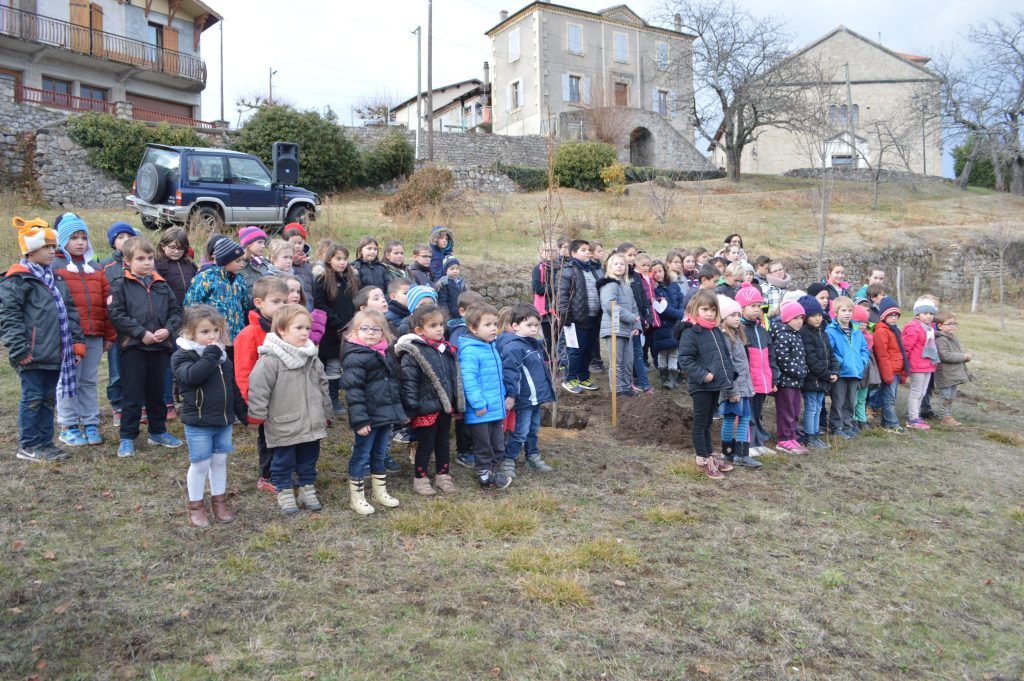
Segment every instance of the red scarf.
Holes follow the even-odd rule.
[[[420,335],[419,337],[432,348],[443,354],[449,348],[453,353],[457,350],[454,344],[444,340],[438,341],[433,340]]]
[[[386,339],[383,339],[377,343],[371,346],[357,338],[349,338],[350,342],[365,347],[367,347],[378,352],[381,356],[385,356],[388,348],[388,344]]]
[[[687,320],[693,324],[709,330],[714,329],[717,325],[715,321],[704,320],[704,319],[699,317],[687,316]]]

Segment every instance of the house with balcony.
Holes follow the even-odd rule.
[[[207,69],[199,51],[201,34],[221,20],[221,16],[199,0],[0,0],[0,78],[13,83],[18,102],[74,111],[96,111],[126,115],[139,120],[162,121],[206,127],[201,121],[200,100],[207,78]]]

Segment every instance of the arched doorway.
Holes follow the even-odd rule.
[[[630,134],[630,163],[634,166],[645,166],[654,167],[655,163],[654,140],[653,136],[647,128],[643,127],[637,127]]]

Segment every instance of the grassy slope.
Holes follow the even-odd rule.
[[[736,471],[722,484],[693,478],[686,447],[623,446],[605,424],[593,423],[586,433],[543,431],[543,448],[558,470],[543,478],[526,472],[500,500],[482,499],[463,468],[454,472],[461,491],[451,499],[414,499],[406,476],[395,484],[404,507],[359,520],[345,507],[344,468],[352,436],[341,424],[333,427],[320,463],[325,512],[283,521],[269,496],[254,491],[255,448],[250,434],[238,432],[229,478],[239,519],[232,525],[195,533],[184,524],[184,453],[143,447],[138,458],[120,462],[108,447],[78,451],[71,463],[44,468],[0,457],[0,678],[22,678],[42,670],[43,678],[265,679],[420,678],[787,678],[1020,678],[1024,673],[1018,623],[1024,618],[1024,472],[1019,408],[1024,370],[1018,349],[1024,320],[1013,317],[1004,336],[990,317],[962,318],[964,345],[975,352],[978,377],[961,409],[964,431],[916,433],[899,438],[874,432],[829,455],[773,461],[761,472]],[[679,231],[634,231],[651,224],[634,203],[566,193],[566,215],[591,221],[605,240],[714,241],[736,225],[758,245],[758,216],[770,225],[801,221],[793,241],[812,240],[804,190],[774,179],[784,190],[725,198],[708,194],[699,220]],[[482,216],[458,226],[470,256],[529,259],[538,196],[515,196],[497,222]],[[957,219],[997,219],[1008,198],[969,195],[907,201],[883,229],[909,227],[907,214],[924,224],[958,225]],[[351,197],[331,208],[323,224],[345,237],[392,231],[371,198]],[[0,372],[0,447],[9,453],[15,445],[17,381],[6,362]],[[430,221],[393,228],[414,240]],[[90,222],[108,222],[121,214],[88,212]],[[673,409],[660,394],[650,409]]]

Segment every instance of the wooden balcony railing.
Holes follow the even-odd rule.
[[[196,128],[201,128],[212,129],[215,127],[213,123],[191,118],[133,106],[132,109],[134,120],[153,122],[164,122]]]
[[[72,96],[47,90],[32,88],[18,84],[15,90],[16,101],[36,105],[82,112],[96,112],[114,114],[117,106],[112,102]]]
[[[36,43],[135,66],[141,69],[162,72],[182,78],[205,83],[207,78],[205,61],[195,56],[155,46],[150,44],[44,16],[0,5],[0,35],[5,35]]]

